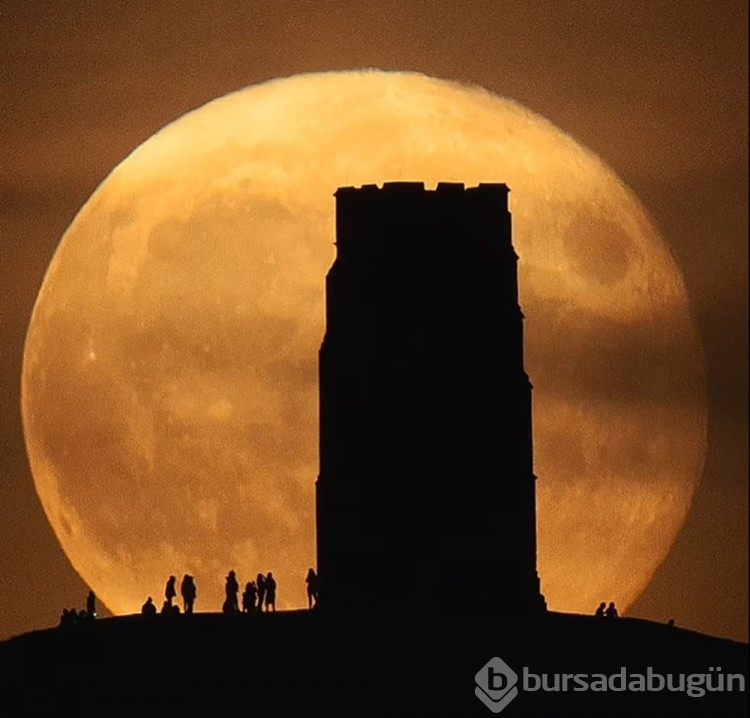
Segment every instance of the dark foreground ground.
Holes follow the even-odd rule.
[[[34,632],[0,643],[0,716],[242,716],[416,716],[425,715],[490,716],[501,711],[504,716],[696,716],[747,715],[748,646],[642,620],[625,618],[605,622],[590,617],[551,613],[536,622],[461,617],[450,621],[443,617],[377,621],[370,617],[333,621],[312,611],[249,616],[202,615],[144,618],[137,616],[104,619],[87,624]],[[666,690],[614,690],[643,676],[646,689],[649,669],[653,689],[671,673],[674,686],[683,673],[703,682],[710,672],[712,685],[727,687],[729,674],[742,674],[742,681],[734,678],[732,691],[709,691],[701,696]],[[483,668],[493,657],[499,657],[517,674],[516,695],[505,693],[512,682]],[[548,687],[554,686],[554,674],[568,674],[567,690],[533,690],[545,676]],[[594,674],[607,676],[607,690],[593,691]],[[485,703],[476,696],[476,675],[487,690]],[[695,694],[705,690],[705,684],[692,689]]]

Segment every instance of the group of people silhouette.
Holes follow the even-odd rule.
[[[225,579],[225,599],[221,609],[224,614],[243,613],[276,612],[277,583],[271,571],[258,574],[255,580],[247,582],[241,597],[241,607],[238,599],[239,583],[234,570],[230,570]],[[184,614],[193,614],[197,591],[195,581],[191,575],[185,573],[180,586],[180,593],[183,603]],[[165,586],[165,599],[162,605],[161,614],[166,615],[180,613],[180,607],[174,602],[177,597],[176,576],[170,575]],[[307,586],[308,608],[312,608],[317,605],[319,590],[317,573],[310,567],[305,580]],[[140,610],[143,615],[157,615],[157,608],[150,595]]]
[[[234,570],[230,570],[225,579],[225,599],[221,611],[226,614],[240,613],[247,614],[262,612],[276,612],[276,601],[277,583],[270,570],[267,574],[259,573],[254,581],[247,582],[243,591],[241,610],[238,602],[239,584]],[[63,609],[60,620],[60,625],[65,626],[97,619],[96,598],[94,592],[90,590],[87,597],[85,610]],[[193,614],[197,591],[194,577],[185,573],[180,585],[180,593],[183,603],[184,614]],[[177,597],[176,580],[175,575],[170,575],[165,586],[165,598],[161,610],[162,614],[180,614],[180,608],[174,602]],[[319,580],[314,568],[309,568],[305,580],[307,587],[308,609],[312,609],[317,606],[319,597]],[[607,604],[603,600],[598,606],[594,614],[597,619],[614,619],[620,617],[614,601]],[[148,616],[155,616],[158,611],[150,595],[140,610],[142,614]],[[670,619],[670,625],[674,625],[674,619]]]
[[[247,582],[242,595],[242,601],[241,612],[247,614],[263,611],[265,605],[265,610],[275,612],[276,608],[276,596],[277,584],[272,572],[268,572],[265,576],[260,572],[254,581]],[[224,608],[224,612],[229,613],[239,611],[236,594],[238,590],[233,574],[231,571],[227,581],[227,602]],[[230,597],[230,586],[233,593]],[[235,582],[230,584],[230,579]]]
[[[180,589],[180,593],[183,603],[183,609],[185,614],[192,614],[197,594],[197,590],[193,576],[185,574],[181,582]],[[161,614],[165,615],[178,614],[180,610],[178,605],[173,602],[177,598],[176,579],[175,575],[170,575],[165,586],[165,599],[161,608]],[[157,615],[157,609],[152,597],[150,595],[141,608],[141,613],[148,616]]]
[[[93,591],[90,590],[87,596],[86,605],[86,609],[78,610],[74,608],[64,608],[60,618],[60,625],[65,626],[92,621],[98,617],[96,606],[96,597]]]
[[[239,585],[235,571],[231,569],[225,579],[225,599],[221,611],[226,614],[239,613],[247,614],[263,612],[276,612],[277,583],[271,571],[258,574],[255,580],[246,583],[242,596],[241,609],[238,601]],[[86,609],[63,609],[60,619],[60,624],[65,626],[97,619],[96,597],[93,591],[89,591],[86,603]],[[193,575],[185,574],[180,585],[179,594],[182,599],[184,614],[193,614],[197,593],[197,589]],[[175,602],[177,595],[176,576],[170,574],[165,587],[165,598],[160,611],[162,615],[180,614],[180,608]],[[309,568],[306,577],[308,608],[312,609],[317,605],[319,593],[319,582],[315,569]],[[141,607],[141,614],[145,616],[155,616],[159,612],[151,595]]]
[[[276,612],[276,601],[277,583],[271,571],[266,574],[259,573],[254,581],[246,582],[242,597],[242,603],[241,610],[238,601],[239,584],[234,570],[231,570],[225,580],[225,600],[221,611],[226,614],[239,613],[239,612],[247,614],[252,613],[266,611]]]
[[[618,618],[619,614],[614,602],[610,602],[608,606],[605,602],[601,602],[597,608],[594,614],[596,618],[605,618],[609,619]]]

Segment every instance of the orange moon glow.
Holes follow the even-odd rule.
[[[324,277],[334,258],[334,190],[340,186],[400,180],[508,183],[525,324],[527,370],[534,385],[534,428],[538,502],[539,574],[551,609],[589,612],[603,599],[632,604],[666,555],[685,518],[706,454],[706,418],[703,362],[680,273],[664,242],[635,197],[601,160],[544,119],[517,104],[482,90],[416,74],[364,71],[301,75],[254,86],[211,102],[164,128],[127,157],[98,188],[68,228],[49,268],[37,300],[26,340],[22,380],[22,412],[30,465],[42,507],[73,566],[113,613],[135,612],[150,593],[159,601],[168,574],[196,576],[198,610],[220,610],[225,573],[234,568],[242,583],[270,569],[279,580],[279,607],[305,606],[304,577],[315,556],[314,485],[317,473],[317,352],[324,330]]]

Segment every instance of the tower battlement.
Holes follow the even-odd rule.
[[[452,248],[456,251],[489,242],[497,249],[512,253],[510,217],[508,210],[508,186],[500,183],[485,183],[469,187],[461,183],[440,182],[434,189],[426,189],[423,182],[387,182],[382,185],[366,184],[360,187],[341,187],[336,192],[336,245],[340,255],[361,254],[371,260],[378,255],[390,253],[396,245],[402,263],[410,250],[419,253],[419,262],[442,246],[458,245]],[[372,240],[376,236],[381,238],[377,241]]]
[[[396,193],[408,194],[412,196],[418,193],[424,193],[430,195],[437,195],[442,197],[463,195],[491,197],[498,201],[508,196],[509,188],[505,183],[482,183],[472,186],[467,186],[463,183],[449,182],[439,182],[434,189],[426,189],[424,182],[408,181],[392,181],[381,184],[365,184],[359,187],[347,186],[339,188],[335,193],[336,197],[355,194],[380,195],[391,196]]]

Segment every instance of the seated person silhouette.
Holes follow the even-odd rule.
[[[169,600],[165,600],[162,605],[160,613],[163,615],[174,615],[174,608],[176,607],[170,604]]]
[[[594,614],[596,618],[604,618],[605,616],[606,603],[605,602],[601,602],[597,608]]]
[[[604,614],[605,618],[611,619],[618,618],[619,615],[614,602],[610,602]]]
[[[153,602],[153,597],[149,596],[146,601],[143,605],[141,609],[141,614],[147,616],[154,616],[158,613],[155,605]]]

